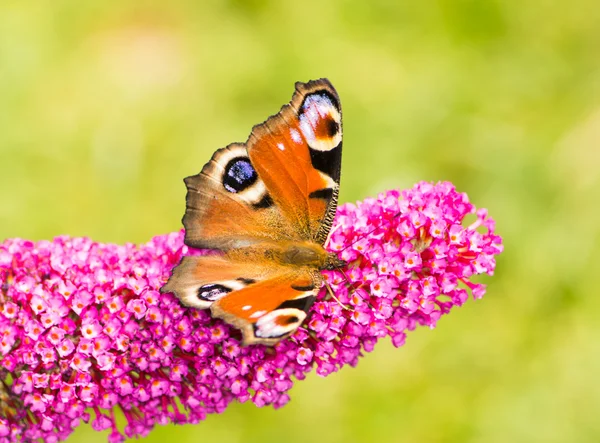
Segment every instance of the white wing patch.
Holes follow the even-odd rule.
[[[338,109],[327,95],[319,93],[315,93],[306,97],[302,107],[303,112],[299,114],[300,128],[304,137],[311,148],[320,151],[329,151],[337,147],[342,140],[341,121],[341,115]],[[333,134],[317,136],[315,133],[315,128],[324,121],[333,122],[336,128]]]
[[[265,338],[275,338],[284,336],[292,332],[297,329],[299,325],[303,322],[307,314],[301,310],[293,308],[286,308],[284,309],[278,309],[266,314],[259,318],[255,325],[255,333],[256,337]]]
[[[296,129],[292,128],[290,130],[290,135],[293,141],[298,144],[302,143],[302,139],[300,134]]]

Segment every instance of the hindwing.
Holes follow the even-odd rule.
[[[161,288],[161,292],[174,294],[186,305],[203,309],[210,308],[214,317],[221,318],[242,331],[244,344],[264,344],[271,345],[294,332],[303,322],[322,284],[322,276],[318,271],[305,268],[292,268],[270,263],[242,262],[232,260],[226,256],[187,256],[175,269],[168,283]]]

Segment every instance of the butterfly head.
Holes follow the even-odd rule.
[[[338,256],[334,253],[328,253],[322,269],[325,270],[335,270],[343,268],[347,266],[347,262],[338,258]]]

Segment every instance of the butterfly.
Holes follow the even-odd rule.
[[[241,330],[244,345],[256,344],[273,345],[295,332],[305,319],[324,281],[321,270],[333,270],[344,266],[345,262],[323,249],[336,212],[340,180],[342,143],[342,113],[338,93],[326,78],[305,83],[297,82],[291,101],[263,123],[254,127],[246,143],[233,143],[217,151],[198,174],[184,179],[187,188],[186,207],[183,223],[185,230],[184,243],[192,248],[213,250],[209,255],[187,256],[174,268],[168,281],[161,289],[161,293],[173,293],[185,305],[202,309],[210,308],[213,318],[219,318]]]

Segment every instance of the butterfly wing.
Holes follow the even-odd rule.
[[[264,183],[257,174],[250,161],[245,144],[235,143],[217,151],[198,175],[188,177],[184,180],[188,190],[186,198],[186,210],[183,220],[185,231],[185,244],[198,249],[215,249],[226,250],[250,246],[257,243],[262,243],[284,238],[295,239],[295,232],[288,220],[283,217],[270,198]]]
[[[255,126],[246,144],[233,144],[216,152],[199,174],[185,179],[188,190],[185,215],[183,221],[186,232],[185,243],[195,248],[227,250],[270,241],[287,240],[314,240],[323,245],[329,232],[336,210],[340,176],[342,142],[341,109],[338,95],[327,79],[298,84],[291,102],[262,124]]]
[[[182,262],[174,271],[167,284],[160,291],[164,293],[172,292],[186,305],[203,309],[210,308],[213,316],[222,319],[242,331],[244,344],[261,344],[272,345],[293,333],[304,321],[322,283],[322,277],[318,272],[302,268],[295,269],[271,263],[242,262],[230,260],[227,256],[189,256],[183,258]]]
[[[271,117],[262,124],[255,126],[247,143],[249,157],[258,175],[264,183],[270,197],[279,208],[301,238],[313,240],[321,244],[325,242],[336,212],[340,178],[342,145],[342,118],[340,101],[336,91],[328,80],[322,79],[305,83],[296,83],[296,90],[290,103],[284,106],[279,113]]]

